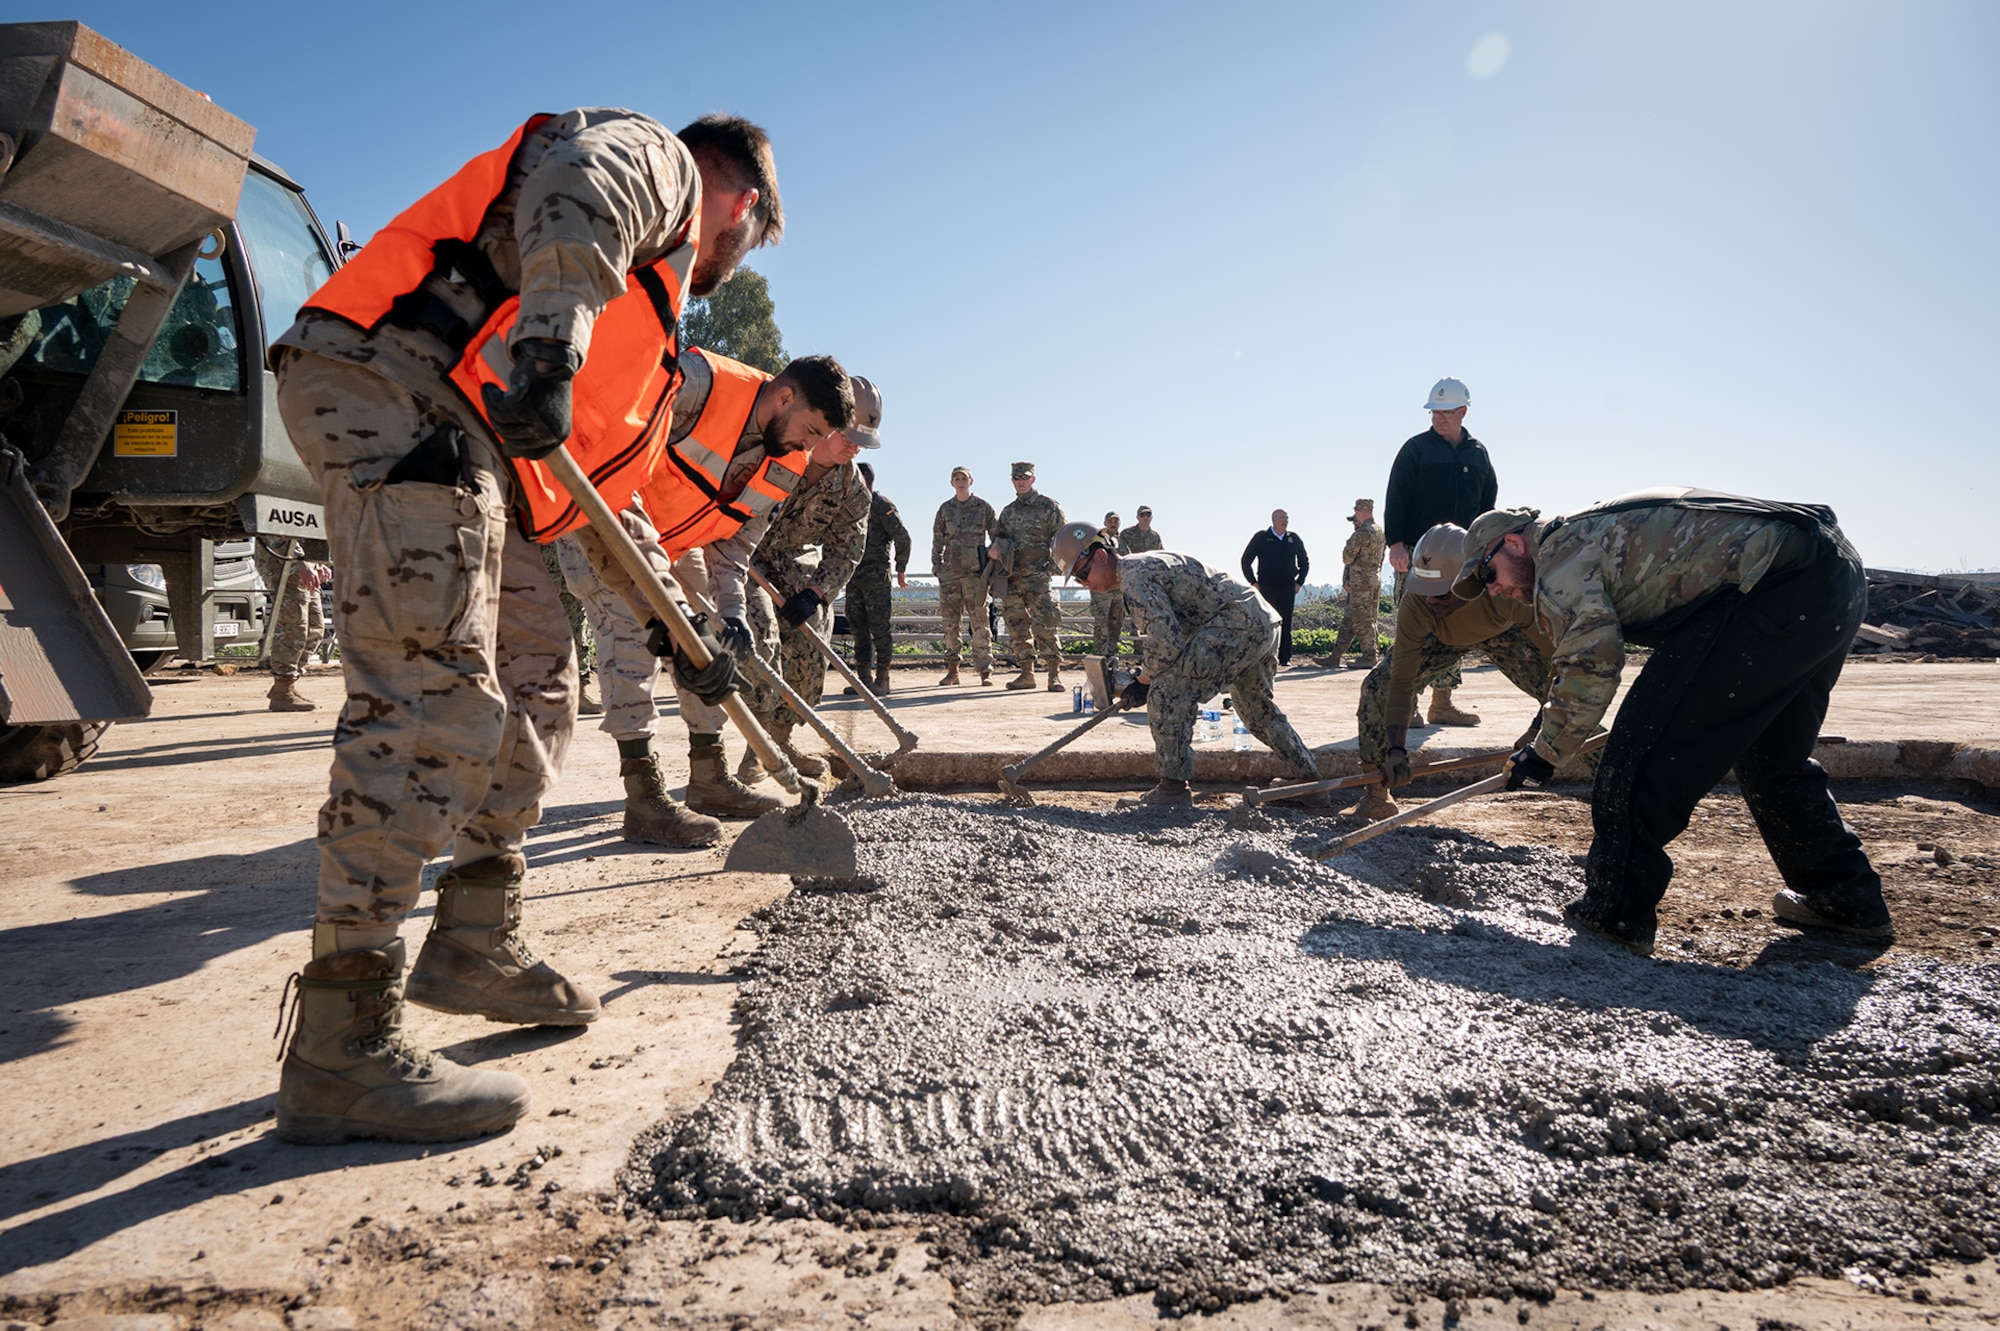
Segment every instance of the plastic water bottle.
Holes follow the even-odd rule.
[[[1085,692],[1082,697],[1082,712],[1087,717],[1095,714],[1095,698],[1093,692]]]
[[[1201,722],[1199,739],[1204,742],[1220,741],[1223,735],[1219,709],[1211,709],[1201,711]]]
[[[1242,752],[1250,751],[1253,747],[1253,738],[1244,723],[1240,715],[1234,717],[1233,738],[1233,746],[1235,751]]]

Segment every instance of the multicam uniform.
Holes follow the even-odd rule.
[[[1093,647],[1094,654],[1106,657],[1115,657],[1120,649],[1124,617],[1123,596],[1117,592],[1093,592],[1091,598],[1095,633]],[[1121,529],[1118,537],[1117,550],[1120,555],[1142,553],[1163,549],[1162,537],[1155,531],[1133,527]]]
[[[1362,665],[1374,665],[1379,655],[1378,615],[1381,586],[1381,569],[1387,551],[1383,528],[1371,518],[1355,529],[1343,547],[1343,601],[1333,654],[1336,660],[1351,648],[1358,648]]]
[[[871,497],[864,552],[847,589],[846,602],[847,617],[854,639],[854,653],[857,672],[865,672],[874,664],[886,670],[893,656],[890,548],[895,547],[895,574],[906,573],[912,549],[912,537],[893,502],[877,492]]]
[[[1187,781],[1193,774],[1192,731],[1202,702],[1226,689],[1244,726],[1306,780],[1318,779],[1314,757],[1274,702],[1278,624],[1254,589],[1185,555],[1163,551],[1119,558],[1119,584],[1140,648],[1143,670],[1151,683],[1147,706],[1159,774],[1165,779]]]
[[[1357,711],[1359,756],[1365,764],[1378,765],[1385,759],[1389,728],[1404,726],[1411,716],[1415,695],[1456,669],[1466,649],[1479,647],[1510,682],[1539,702],[1546,694],[1553,646],[1535,623],[1535,611],[1524,603],[1483,594],[1471,603],[1447,597],[1443,606],[1427,596],[1411,594],[1399,601],[1391,657],[1375,666],[1363,682]]]
[[[806,480],[776,512],[755,551],[752,564],[776,587],[779,601],[811,588],[822,602],[808,623],[824,636],[831,628],[831,602],[846,587],[866,548],[871,493],[853,461],[831,468],[814,480],[810,468]],[[760,653],[776,659],[782,676],[808,706],[816,707],[823,695],[827,661],[802,630],[782,623],[771,598],[755,588],[749,600],[751,630],[758,639]],[[758,719],[788,727],[804,723],[773,689],[752,683],[744,692]]]
[[[1811,752],[1867,597],[1862,565],[1829,511],[1674,489],[1641,494],[1527,528],[1536,563],[1535,606],[1541,628],[1554,642],[1553,678],[1534,749],[1556,765],[1573,756],[1614,699],[1629,640],[1655,648],[1619,710],[1592,796],[1594,840],[1586,866],[1587,895],[1613,912],[1651,917],[1672,876],[1665,846],[1685,828],[1693,807],[1733,766],[1749,809],[1788,888],[1812,899],[1850,898],[1880,911],[1880,881],[1854,833],[1844,823]]]
[[[336,627],[349,697],[336,731],[329,797],[320,814],[320,921],[353,924],[395,924],[416,904],[423,864],[450,844],[458,865],[521,852],[567,749],[575,708],[576,666],[569,624],[539,552],[509,518],[510,472],[484,418],[448,380],[461,357],[441,332],[449,318],[372,327],[308,306],[271,352],[281,411],[294,444],[322,485],[340,603]],[[550,117],[527,130],[472,245],[502,289],[520,293],[510,337],[564,340],[587,357],[597,315],[626,289],[625,274],[681,249],[699,208],[700,183],[691,154],[664,126],[631,112],[593,108]],[[453,268],[424,287],[440,315],[482,316],[483,296]]]
[[[1032,489],[1000,510],[997,534],[1014,542],[1015,548],[1003,608],[1010,644],[1020,668],[1030,671],[1038,654],[1048,671],[1059,671],[1061,659],[1059,640],[1060,614],[1050,592],[1051,573],[1056,572],[1052,553],[1053,539],[1065,520],[1060,504]]]
[[[973,662],[983,675],[991,668],[991,638],[986,607],[981,593],[985,548],[997,530],[997,516],[989,503],[974,495],[961,503],[955,496],[941,504],[934,520],[931,553],[932,569],[938,580],[945,653],[948,663],[954,667],[961,662],[961,620],[971,619]]]
[[[283,678],[300,678],[306,663],[325,635],[324,607],[318,586],[308,586],[304,580],[313,566],[305,560],[298,541],[281,540],[275,550],[265,538],[258,538],[252,551],[256,572],[269,593],[272,622],[269,658],[272,675]]]

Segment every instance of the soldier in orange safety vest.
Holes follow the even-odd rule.
[[[560,769],[575,715],[576,667],[566,618],[537,548],[582,520],[538,459],[571,437],[579,463],[608,493],[630,495],[658,463],[679,381],[677,327],[685,297],[714,291],[749,249],[777,239],[784,225],[768,139],[750,122],[712,115],[676,133],[629,110],[586,109],[533,118],[390,222],[310,299],[271,353],[280,409],[297,450],[321,482],[338,588],[338,633],[347,692],[318,833],[320,875],[311,960],[297,977],[296,1027],[281,1069],[276,1131],[290,1141],[449,1140],[503,1130],[527,1110],[529,1085],[513,1073],[459,1068],[402,1035],[406,953],[398,928],[417,902],[425,861],[449,849],[453,864],[439,879],[435,923],[407,977],[407,999],[427,1007],[523,1024],[583,1025],[598,1016],[599,999],[529,952],[519,933],[526,838]]]

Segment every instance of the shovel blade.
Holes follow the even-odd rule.
[[[759,817],[737,837],[725,860],[725,871],[853,880],[857,873],[855,836],[844,819],[814,803],[774,810]]]

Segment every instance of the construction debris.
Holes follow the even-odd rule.
[[[2000,655],[2000,573],[1929,575],[1867,568],[1869,600],[1865,621],[1859,628],[1852,651],[1857,654],[1916,653],[1937,657],[1990,658]]]

